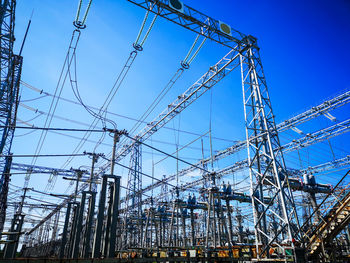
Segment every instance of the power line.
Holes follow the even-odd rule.
[[[170,157],[176,160],[180,161],[198,169],[203,171],[207,173],[209,173],[210,172],[203,168],[186,161],[180,158],[174,156],[161,150],[154,147],[145,143],[145,142],[139,140],[132,137],[128,135],[124,135],[127,137],[132,140],[133,140],[138,143],[140,143],[152,149]]]
[[[29,154],[27,155],[23,154],[19,154],[17,155],[0,155],[0,157],[13,157],[22,158],[31,157],[35,158],[40,157],[59,157],[78,156],[84,156],[87,154]]]
[[[37,130],[54,131],[60,131],[77,132],[87,132],[85,131],[92,132],[106,132],[106,130],[104,129],[79,129],[65,128],[61,128],[43,127],[38,127],[34,126],[30,127],[22,126],[16,126],[13,128],[20,129],[26,129]],[[0,128],[10,128],[14,126],[4,126],[0,125]]]
[[[55,97],[55,95],[49,93],[43,90],[41,90],[21,80],[21,84],[26,87],[32,90],[41,94],[44,94],[48,96]],[[118,117],[126,119],[133,121],[140,122],[144,124],[146,124],[149,122],[145,121],[140,121],[139,119],[124,115],[108,111],[106,112],[109,114]],[[176,131],[187,134],[197,136],[201,136],[201,134],[189,131],[175,129]],[[61,101],[64,101],[72,104],[79,105],[81,104],[77,102],[66,98],[61,97]],[[224,141],[229,142],[236,142],[233,140],[227,139],[213,136],[212,139]],[[99,108],[90,105],[84,104],[89,108],[90,108],[94,110],[99,110]],[[170,130],[174,130],[174,128],[170,127],[164,127],[164,129]],[[32,108],[31,110],[35,112],[37,110]],[[26,105],[21,105],[21,106],[25,106],[30,107]],[[54,116],[57,118],[57,115]],[[204,137],[208,137],[210,136],[206,136]]]

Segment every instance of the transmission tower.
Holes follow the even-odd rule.
[[[16,120],[16,114],[18,106],[19,84],[22,65],[22,57],[18,55],[13,54],[13,47],[15,39],[14,35],[15,17],[15,12],[16,0],[1,0],[0,5],[0,18],[1,28],[0,37],[0,66],[1,64],[0,75],[1,80],[0,87],[0,134],[1,138],[0,145],[0,174],[0,233],[3,231],[6,209],[6,202],[7,198],[10,167],[12,159],[11,156],[11,148]]]
[[[297,236],[299,227],[293,197],[289,185],[283,156],[265,79],[256,40],[254,37],[248,36],[245,41],[248,48],[240,54],[245,120],[249,167],[250,175],[250,185],[254,218],[254,224],[256,240],[256,248],[258,252],[258,258],[266,258],[270,257],[274,250],[279,248],[281,252],[279,256],[284,258],[288,255],[287,246],[291,248],[290,252],[293,253],[294,249],[294,243]],[[269,231],[269,224],[272,222],[277,223],[278,229],[274,231]]]
[[[133,246],[139,244],[142,240],[142,226],[140,225],[142,222],[142,176],[141,178],[142,170],[142,154],[141,143],[137,142],[133,146],[130,159],[130,169],[128,177],[127,190],[126,212],[125,213],[124,227],[126,231],[125,234],[126,235],[125,240],[126,245]]]

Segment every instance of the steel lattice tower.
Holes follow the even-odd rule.
[[[254,223],[257,249],[261,248],[258,258],[269,257],[269,249],[278,246],[283,250],[283,243],[287,244],[294,249],[294,239],[299,234],[292,229],[298,229],[298,222],[293,197],[289,185],[283,156],[269,96],[258,49],[255,37],[247,36],[246,41],[248,48],[240,54],[243,95],[246,132],[250,178],[250,185],[254,218]],[[271,231],[271,223],[278,227]]]
[[[127,195],[125,217],[124,226],[128,236],[125,240],[127,244],[133,246],[139,244],[142,240],[141,232],[140,222],[142,222],[142,174],[142,150],[141,143],[137,142],[133,146],[130,159],[130,169],[128,177],[127,190]]]
[[[1,38],[0,39],[0,76],[1,80],[0,87],[0,134],[1,138],[0,145],[0,154],[6,157],[0,157],[0,171],[1,175],[0,184],[0,232],[2,232],[5,218],[7,194],[10,168],[12,159],[9,155],[11,150],[12,141],[15,128],[16,114],[18,105],[19,83],[22,65],[22,57],[13,54],[13,47],[15,39],[14,35],[15,17],[15,12],[16,0],[1,0],[0,7]]]

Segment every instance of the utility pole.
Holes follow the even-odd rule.
[[[115,160],[116,144],[120,141],[120,136],[128,133],[124,130],[119,131],[115,129],[106,129],[109,133],[113,135],[113,142],[111,164],[111,175],[102,175],[102,183],[98,208],[97,220],[96,223],[92,254],[92,258],[98,258],[102,256],[110,257],[114,256],[116,237],[116,227],[118,223],[119,209],[119,199],[120,177],[114,175]],[[104,219],[105,207],[107,191],[107,184],[112,182],[107,181],[109,178],[114,180],[114,184],[111,184],[109,188],[110,195],[109,197],[107,218],[106,221]],[[103,226],[105,222],[105,227]],[[103,228],[105,229],[103,233]]]
[[[98,160],[98,158],[103,155],[101,154],[95,154],[95,152],[92,156],[92,163],[90,177],[89,191],[90,193],[89,204],[87,220],[86,226],[87,224],[85,235],[85,240],[83,248],[83,257],[85,258],[89,258],[90,249],[90,245],[91,233],[93,221],[95,206],[96,196],[96,192],[95,188],[93,191],[92,187],[94,178],[94,172],[95,164]]]
[[[116,145],[119,141],[121,136],[123,135],[127,135],[127,131],[124,129],[125,130],[109,129],[105,129],[111,134],[113,134],[113,145],[112,150],[111,167],[111,175],[114,175],[115,160],[116,150]]]

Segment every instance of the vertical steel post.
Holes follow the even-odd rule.
[[[66,213],[64,226],[63,230],[61,243],[59,255],[59,258],[62,259],[64,258],[64,253],[67,240],[67,232],[70,218],[71,208],[71,202],[69,202],[67,206],[67,208]]]
[[[118,224],[119,216],[119,211],[120,191],[120,181],[121,177],[119,176],[115,176],[114,186],[113,205],[112,213],[111,228],[110,233],[109,248],[107,257],[111,258],[114,257],[115,253],[116,243],[116,233]]]
[[[295,238],[298,238],[298,231],[292,230],[300,228],[295,208],[293,196],[288,183],[288,176],[285,170],[285,165],[267,87],[262,66],[256,39],[251,36],[247,36],[244,40],[245,50],[240,53],[240,58],[243,96],[248,157],[250,177],[250,191],[253,209],[257,256],[258,260],[269,257],[269,249],[272,245],[277,246],[284,251],[282,244],[283,240],[287,240],[295,255],[294,242]],[[280,229],[276,235],[271,235],[267,229],[268,221],[272,215],[276,215]],[[283,254],[279,258],[286,259],[287,255]],[[264,198],[269,198],[270,202],[266,203]]]
[[[73,218],[69,235],[69,239],[68,254],[67,252],[68,257],[72,257],[72,253],[74,248],[74,244],[76,233],[77,222],[78,220],[79,210],[80,204],[76,202],[72,202],[73,205],[74,203],[73,212]]]
[[[229,244],[232,245],[232,234],[233,236],[232,221],[231,212],[229,199],[226,199],[227,214],[229,226],[228,232]]]
[[[115,185],[111,184],[109,186],[109,197],[108,204],[107,217],[105,229],[105,237],[103,247],[103,256],[107,256],[109,247],[110,234],[110,230],[112,217],[113,196],[114,192],[114,186]]]
[[[78,258],[79,254],[79,248],[81,233],[83,220],[85,207],[86,196],[87,192],[85,191],[83,191],[82,196],[77,223],[76,230],[74,245],[72,256],[74,259]]]
[[[94,217],[96,194],[96,192],[90,192],[89,206],[87,220],[86,225],[86,229],[84,242],[83,257],[85,258],[89,258],[90,249],[91,233],[92,229],[92,225]]]
[[[83,257],[85,258],[89,258],[90,248],[90,243],[92,227],[93,219],[94,215],[95,207],[96,192],[92,191],[92,186],[94,178],[94,171],[95,163],[98,161],[99,155],[94,153],[92,159],[92,163],[90,177],[89,190],[90,194],[88,212],[85,235],[83,245]]]
[[[94,242],[93,249],[93,253],[92,257],[95,258],[100,258],[101,256],[101,250],[102,230],[104,220],[105,204],[106,199],[107,181],[107,176],[103,174],[102,179],[102,184],[101,189],[99,202],[97,219],[95,231]]]
[[[192,246],[193,246],[197,245],[195,243],[195,236],[194,221],[194,209],[192,208],[190,208],[190,212],[191,228],[191,242]]]

